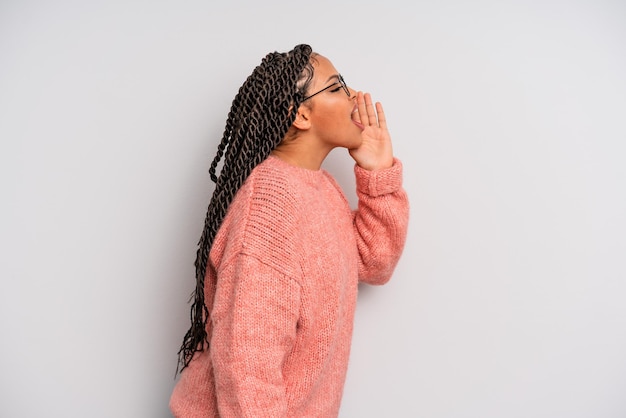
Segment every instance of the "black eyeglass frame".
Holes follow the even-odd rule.
[[[349,97],[351,97],[350,91],[341,74],[337,74],[337,79],[338,81],[327,86],[321,90],[315,93],[304,98],[302,101],[303,102],[337,85],[338,83],[347,95]]]

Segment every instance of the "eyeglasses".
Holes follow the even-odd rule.
[[[336,78],[337,78],[338,82],[333,83],[327,86],[321,90],[313,94],[306,97],[302,100],[303,102],[315,96],[316,95],[321,93],[332,87],[337,86],[335,85],[340,84],[341,87],[347,95],[349,98],[351,95],[349,89],[345,81],[341,75],[342,74],[338,74]]]

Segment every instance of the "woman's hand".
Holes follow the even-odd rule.
[[[391,167],[393,164],[393,154],[391,140],[387,127],[382,104],[378,102],[374,105],[370,93],[357,92],[357,104],[359,121],[364,127],[361,133],[362,143],[358,148],[350,149],[349,152],[352,157],[359,166],[367,170],[379,170]]]

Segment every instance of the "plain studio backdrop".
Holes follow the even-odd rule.
[[[405,252],[389,285],[360,288],[351,360],[340,417],[500,418],[622,418],[626,416],[626,122],[626,5],[619,1],[309,1],[4,1],[0,2],[0,176],[2,199],[0,222],[0,417],[169,417],[167,403],[175,381],[176,354],[189,323],[188,297],[193,289],[195,251],[212,188],[207,170],[221,136],[229,107],[240,85],[267,53],[305,43],[332,60],[351,87],[369,91],[385,105],[396,154],[405,162],[405,186],[411,201],[410,228]],[[336,176],[354,205],[353,162],[344,150],[334,150],[324,166]]]

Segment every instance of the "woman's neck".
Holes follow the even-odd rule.
[[[299,138],[287,141],[283,141],[277,148],[272,151],[272,155],[276,156],[287,163],[295,166],[312,170],[319,170],[324,160],[331,150],[331,149],[322,148],[313,145],[312,141],[308,141],[303,137],[299,137]]]

